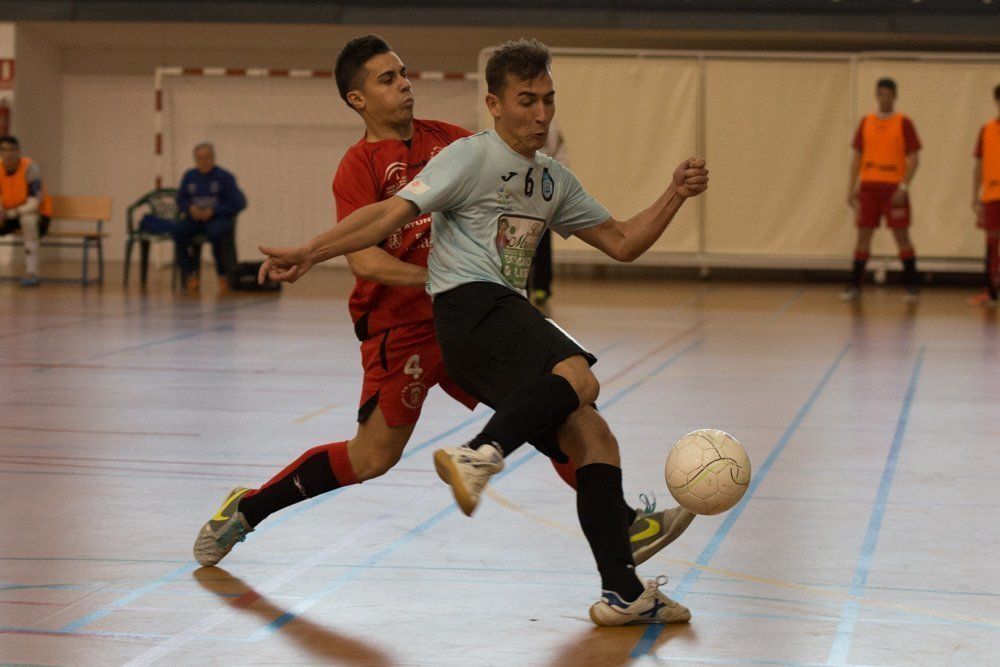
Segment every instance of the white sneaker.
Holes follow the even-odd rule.
[[[504,458],[499,449],[491,444],[485,444],[474,450],[468,447],[448,448],[439,449],[434,454],[434,462],[439,477],[452,487],[455,499],[465,515],[471,516],[478,504],[482,492],[491,476],[503,470],[504,466]]]
[[[684,606],[671,599],[659,591],[659,587],[665,585],[668,580],[666,576],[660,576],[655,579],[646,581],[644,592],[634,601],[630,603],[623,601],[619,595],[610,591],[603,591],[602,599],[592,605],[589,612],[591,620],[598,626],[617,626],[641,624],[656,624],[679,623],[690,621],[690,611]]]

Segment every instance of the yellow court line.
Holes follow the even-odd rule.
[[[660,558],[677,564],[726,577],[787,589],[800,591],[845,602],[856,601],[863,605],[962,622],[982,624],[1000,628],[1000,620],[992,618],[946,613],[922,607],[867,599],[860,597],[785,580],[757,576],[717,567],[705,566],[689,561],[661,555]],[[486,493],[502,506],[531,520],[582,540],[583,536],[578,527],[570,527],[563,524],[535,514],[498,493],[493,487],[489,486]]]
[[[338,405],[335,403],[331,403],[313,412],[292,421],[296,424],[301,424],[332,409]]]

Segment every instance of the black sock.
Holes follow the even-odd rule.
[[[580,524],[593,552],[601,578],[602,588],[616,593],[628,602],[635,601],[645,588],[636,575],[628,534],[629,522],[622,490],[622,474],[620,468],[608,464],[596,463],[577,468],[577,507]]]
[[[857,289],[861,289],[867,262],[867,259],[859,259],[855,258],[853,262],[851,281],[851,285]]]
[[[497,444],[505,457],[525,442],[559,425],[579,407],[579,398],[567,379],[558,375],[550,374],[531,381],[516,390],[498,406],[495,413],[478,436],[469,445],[474,447],[489,442]]]
[[[916,269],[916,257],[909,257],[902,260],[904,271],[903,273],[904,283],[907,287],[916,287],[919,281]]]
[[[239,509],[251,527],[255,527],[264,519],[274,512],[307,499],[337,488],[341,486],[332,470],[326,445],[308,451],[261,488],[246,495],[239,502]]]

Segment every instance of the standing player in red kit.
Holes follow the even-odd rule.
[[[381,476],[397,464],[418,420],[427,391],[436,384],[470,409],[478,403],[448,379],[434,329],[431,299],[424,289],[431,238],[430,212],[413,220],[378,245],[346,256],[357,280],[348,305],[360,341],[364,374],[356,434],[353,439],[312,447],[258,489],[237,488],[230,492],[215,515],[201,528],[194,546],[195,559],[203,566],[215,565],[262,520],[276,511],[331,490]],[[405,65],[382,39],[369,35],[349,41],[337,58],[335,73],[340,96],[365,122],[366,134],[345,153],[333,181],[338,222],[360,207],[393,197],[445,146],[471,133],[460,127],[442,122],[412,118],[414,100]],[[632,543],[637,563],[647,559],[675,539],[691,522],[693,515],[679,508],[654,513],[652,506],[632,519]],[[556,469],[566,482],[575,488],[575,471],[569,466]]]
[[[977,226],[984,230],[986,237],[985,268],[985,288],[983,292],[970,300],[970,305],[978,305],[996,307],[1000,285],[1000,84],[994,88],[993,96],[998,108],[998,115],[983,125],[979,134],[974,154],[976,159],[973,180],[973,209],[976,215]]]
[[[859,299],[873,234],[883,216],[895,239],[904,270],[903,277],[906,289],[905,300],[911,304],[918,300],[918,278],[915,251],[909,236],[911,213],[908,189],[919,163],[919,152],[921,145],[912,121],[904,115],[893,111],[898,87],[893,79],[884,78],[877,82],[876,91],[879,112],[866,115],[860,123],[853,142],[854,154],[850,170],[848,202],[856,212],[857,240],[855,250],[851,282],[841,295],[841,299],[851,301]]]

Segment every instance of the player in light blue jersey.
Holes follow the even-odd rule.
[[[397,196],[359,209],[301,248],[260,248],[266,256],[260,276],[293,283],[316,263],[374,245],[421,213],[433,211],[433,245],[428,268],[436,331],[449,375],[458,385],[497,411],[478,436],[462,447],[439,449],[434,457],[439,476],[450,485],[462,511],[471,516],[490,477],[503,469],[505,457],[526,441],[556,461],[572,461],[576,467],[578,516],[601,575],[603,595],[590,609],[590,618],[598,625],[686,622],[691,612],[659,591],[665,576],[643,582],[636,576],[628,526],[635,514],[624,501],[618,444],[595,405],[600,385],[590,367],[597,359],[528,302],[523,292],[533,251],[544,228],[580,238],[618,261],[631,261],[642,255],[660,237],[685,200],[706,190],[709,179],[703,158],[687,158],[675,169],[662,196],[641,212],[620,222],[588,194],[568,169],[537,151],[544,145],[555,109],[549,50],[535,39],[504,43],[486,64],[487,103],[495,128],[458,141],[441,152]],[[658,535],[646,552],[636,551],[639,562],[665,544]],[[693,517],[685,512],[676,523],[682,531]]]

